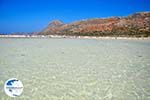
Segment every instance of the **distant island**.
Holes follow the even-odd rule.
[[[8,35],[11,37],[10,35],[16,35],[18,38],[21,34],[22,36],[23,37],[30,37],[30,36],[34,37],[38,37],[42,36],[42,37],[46,36],[55,37],[79,37],[79,36],[83,37],[87,36],[88,37],[134,37],[138,38],[143,37],[150,37],[150,12],[139,12],[141,13],[137,13],[124,17],[119,17],[101,18],[97,18],[85,20],[78,21],[67,24],[66,24],[61,21],[57,20],[52,21],[44,30],[40,32],[27,33],[15,33]],[[3,37],[5,35],[1,33],[1,37]]]

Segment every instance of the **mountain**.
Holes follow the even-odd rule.
[[[90,19],[86,20],[78,21],[68,24],[63,23],[62,21],[56,20],[51,22],[46,29],[39,33],[39,35],[63,35],[80,36],[134,36],[139,37],[143,36],[145,37],[150,36],[150,12],[139,12],[141,13],[137,13],[124,17],[120,17],[102,18]]]

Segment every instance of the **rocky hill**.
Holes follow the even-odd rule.
[[[69,24],[66,24],[61,21],[57,20],[51,22],[46,29],[39,33],[41,35],[63,35],[80,36],[126,36],[145,37],[150,36],[150,12],[142,12],[140,13],[136,13],[132,15],[130,15],[126,17],[119,17],[103,18],[99,18],[86,20],[74,22]]]

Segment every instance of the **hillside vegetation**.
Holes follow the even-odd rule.
[[[150,12],[143,12],[139,13],[136,13],[132,15],[130,15],[126,17],[119,17],[103,18],[99,18],[86,20],[82,21],[78,21],[68,24],[66,24],[58,20],[53,21],[49,24],[47,28],[45,28],[41,33],[40,31],[39,35],[63,35],[80,36],[119,36],[136,37],[146,37],[150,36]]]

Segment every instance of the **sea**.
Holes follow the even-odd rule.
[[[89,39],[73,38],[75,39],[67,38],[0,38],[0,100],[150,100],[150,40],[148,39]],[[16,78],[20,80],[23,84],[23,91],[21,95],[16,97],[10,97],[5,93],[4,88],[5,81],[11,78]]]

